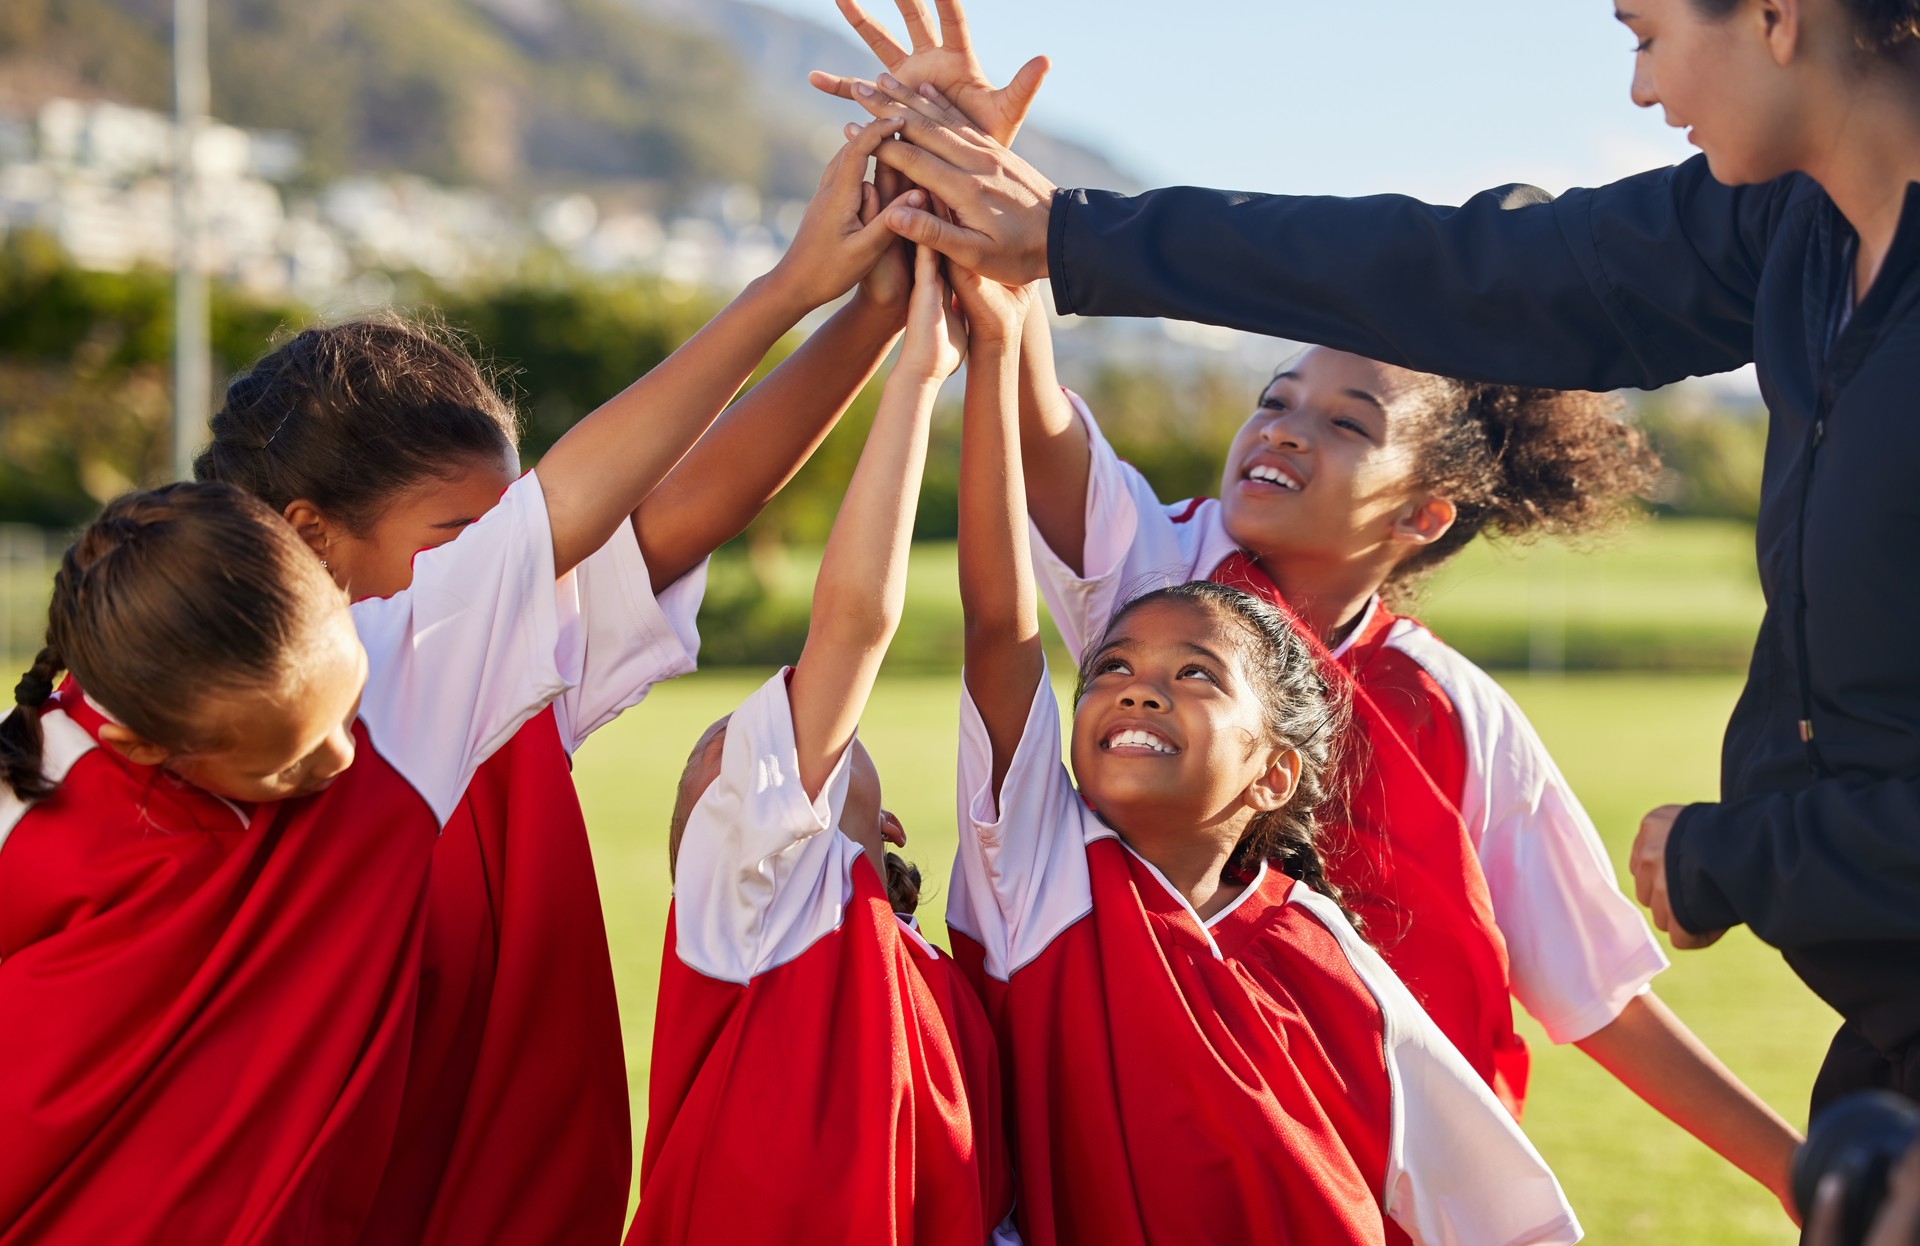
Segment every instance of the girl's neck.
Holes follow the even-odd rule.
[[[1859,236],[1855,272],[1855,298],[1862,298],[1880,271],[1898,229],[1910,183],[1920,180],[1920,76],[1907,66],[1879,62],[1843,96],[1822,149],[1806,162],[1804,171],[1821,185]]]
[[[1300,559],[1271,558],[1255,551],[1256,561],[1279,590],[1289,609],[1329,648],[1337,647],[1385,582],[1389,568],[1377,567],[1368,558],[1324,563]]]
[[[1176,892],[1182,896],[1204,922],[1225,908],[1245,890],[1245,883],[1224,881],[1222,875],[1240,835],[1234,831],[1223,837],[1189,832],[1178,836],[1122,837],[1129,848],[1159,871]]]

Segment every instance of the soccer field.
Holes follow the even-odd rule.
[[[1766,1193],[1634,1098],[1576,1050],[1553,1048],[1523,1019],[1534,1054],[1534,1081],[1525,1126],[1562,1179],[1593,1243],[1645,1241],[1785,1244],[1796,1239],[1789,1223]],[[576,774],[591,830],[620,994],[637,1142],[646,1114],[646,1082],[659,960],[669,886],[664,840],[673,784],[697,732],[738,703],[763,675],[721,671],[671,683],[592,739],[578,757]],[[1605,835],[1618,870],[1641,814],[1655,804],[1713,797],[1720,730],[1740,683],[1732,676],[1593,675],[1503,679],[1534,721]],[[1723,1059],[1790,1119],[1804,1126],[1805,1095],[1835,1022],[1832,1013],[1794,978],[1775,954],[1740,929],[1710,950],[1680,954],[1655,987]],[[937,932],[954,844],[953,772],[958,678],[940,675],[884,675],[861,730],[882,775],[887,801],[909,829],[908,856],[921,866],[932,886],[924,914]]]

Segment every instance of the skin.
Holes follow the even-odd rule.
[[[190,738],[207,743],[181,750],[143,738],[117,722],[102,727],[101,739],[137,765],[160,766],[214,795],[241,802],[277,801],[309,795],[324,789],[352,763],[356,752],[351,731],[367,676],[367,660],[344,602],[336,599],[312,626],[279,679],[270,687],[211,691],[191,713]]]
[[[1245,884],[1222,881],[1222,870],[1256,814],[1284,807],[1297,788],[1302,762],[1297,751],[1279,746],[1267,732],[1259,696],[1246,668],[1244,628],[1212,611],[1186,602],[1156,601],[1132,610],[1116,623],[1093,658],[1085,692],[1075,709],[1070,747],[1074,772],[1086,797],[1129,846],[1157,867],[1205,920],[1245,891]],[[1154,746],[1131,743],[1141,731],[1157,738]]]

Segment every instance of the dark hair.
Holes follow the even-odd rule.
[[[55,576],[44,646],[15,690],[16,707],[0,725],[0,778],[23,800],[44,797],[54,789],[42,771],[40,711],[64,669],[118,721],[147,741],[184,748],[196,743],[190,718],[209,692],[270,687],[294,660],[321,603],[341,595],[282,517],[257,499],[227,484],[201,482],[127,494],[113,500],[66,551]]]
[[[1856,42],[1865,50],[1876,52],[1890,51],[1920,39],[1920,0],[1839,0],[1839,6],[1854,26]],[[1721,19],[1733,14],[1743,0],[1691,0],[1695,11],[1709,19]]]
[[[279,511],[303,498],[350,528],[365,527],[399,494],[430,477],[443,477],[479,458],[499,458],[518,450],[518,420],[466,351],[445,332],[406,322],[358,321],[300,332],[229,382],[222,408],[212,419],[213,440],[194,460],[196,479],[226,481],[252,492]]]
[[[1641,431],[1621,419],[1623,404],[1612,395],[1486,384],[1434,377],[1439,389],[1417,458],[1420,486],[1452,501],[1457,513],[1448,532],[1396,566],[1389,583],[1403,587],[1447,560],[1484,531],[1516,539],[1543,533],[1564,535],[1594,530],[1619,517],[1652,488],[1660,465]]]
[[[1320,847],[1320,811],[1333,795],[1333,781],[1351,718],[1351,704],[1343,686],[1329,679],[1316,653],[1282,611],[1258,597],[1217,582],[1200,580],[1147,592],[1129,601],[1116,612],[1100,641],[1090,647],[1080,666],[1073,701],[1079,704],[1091,677],[1091,665],[1108,636],[1131,613],[1146,605],[1166,601],[1180,602],[1241,624],[1248,638],[1242,648],[1250,681],[1260,700],[1268,730],[1275,741],[1299,754],[1302,769],[1293,796],[1282,809],[1255,814],[1224,869],[1229,876],[1250,876],[1261,859],[1339,904],[1342,893],[1327,877]]]
[[[884,854],[885,872],[884,882],[890,905],[895,912],[904,916],[913,916],[920,902],[923,885],[920,870],[896,853],[889,851]]]

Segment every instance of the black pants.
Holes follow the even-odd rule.
[[[1810,1120],[1836,1099],[1855,1091],[1874,1089],[1891,1090],[1920,1101],[1920,1062],[1911,1043],[1890,1055],[1875,1048],[1849,1024],[1844,1024],[1835,1035],[1811,1093]]]

